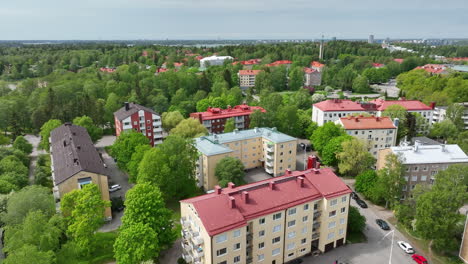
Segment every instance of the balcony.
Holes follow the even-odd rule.
[[[192,235],[191,239],[195,246],[196,245],[200,245],[204,243],[204,241],[202,237],[200,236],[198,232],[194,232],[196,233],[192,233]]]
[[[315,211],[313,215],[314,219],[314,220],[319,217],[321,216],[321,211]]]
[[[266,148],[267,152],[272,153],[274,153],[274,144],[270,143],[268,143]]]
[[[318,233],[315,233],[312,235],[312,239],[316,239],[320,237],[320,233],[316,232]]]
[[[202,247],[198,247],[198,248],[193,249],[192,253],[194,258],[196,259],[200,258],[204,256],[204,252]]]
[[[314,230],[315,228],[319,228],[320,226],[320,222],[315,222],[313,225]]]
[[[268,159],[267,158],[265,165],[266,163],[266,166],[271,168],[272,170],[274,166],[274,165],[272,160]]]
[[[180,221],[181,225],[185,228],[189,227],[190,225],[190,221],[188,220],[183,220],[181,217]]]
[[[183,254],[182,257],[187,263],[189,263],[193,262],[193,258],[189,255],[187,254]]]
[[[267,166],[266,168],[265,166],[265,171],[269,174],[273,174],[274,170],[273,172],[273,167],[271,167]]]

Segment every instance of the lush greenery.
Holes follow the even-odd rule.
[[[226,187],[229,182],[239,185],[245,184],[244,177],[245,173],[244,170],[244,166],[242,162],[238,159],[233,157],[225,157],[219,161],[216,165],[215,170],[215,175],[218,180],[218,184],[222,187]]]
[[[349,206],[348,218],[347,229],[348,234],[357,234],[362,233],[365,227],[366,223],[366,218],[362,215],[361,215],[359,211],[356,207],[352,206]]]
[[[9,148],[5,147],[0,147],[0,193],[5,194],[10,192],[19,190],[24,187],[28,184],[28,177],[29,157],[22,150],[12,147]],[[29,148],[28,144],[20,147],[23,148]]]

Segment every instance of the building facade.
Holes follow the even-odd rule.
[[[248,129],[250,125],[250,115],[255,111],[267,112],[261,107],[257,106],[250,106],[244,104],[233,107],[232,109],[229,105],[227,109],[215,108],[209,107],[206,112],[201,112],[191,113],[189,117],[197,119],[204,125],[210,133],[223,133],[225,124],[228,119],[234,118],[235,124],[236,129],[242,130],[244,129]]]
[[[196,138],[196,147],[200,153],[199,159],[197,162],[197,169],[196,173],[199,186],[201,186],[206,190],[212,190],[218,183],[215,173],[215,169],[218,162],[225,157],[234,157],[242,161],[246,169],[261,167],[268,173],[274,176],[282,175],[287,169],[296,170],[296,157],[297,139],[277,131],[276,128],[255,128],[241,131],[236,130],[230,133],[218,134]]]
[[[211,56],[203,58],[200,61],[200,68],[205,69],[209,66],[223,65],[225,60],[233,60],[233,57],[229,56],[217,56],[213,55],[215,56]]]
[[[84,127],[73,125],[70,122],[65,124],[51,131],[50,138],[50,145],[51,167],[53,185],[53,195],[58,202],[65,194],[77,189],[81,189],[83,185],[92,183],[97,185],[101,193],[103,200],[110,201],[108,186],[108,174],[107,169],[93,144],[91,139],[87,131]],[[112,219],[111,209],[106,207],[105,214],[106,219]]]
[[[117,138],[122,132],[133,130],[141,133],[146,136],[149,140],[151,145],[154,146],[162,143],[163,139],[163,134],[161,118],[156,112],[149,108],[133,103],[125,102],[125,106],[120,109],[114,113],[114,117],[116,133]]]
[[[289,171],[283,176],[237,187],[231,183],[225,188],[216,187],[212,193],[180,201],[181,209],[182,239],[181,243],[183,250],[182,257],[189,263],[213,264],[250,263],[269,263],[282,264],[311,253],[319,251],[326,252],[345,244],[350,196],[351,191],[329,168],[323,169],[312,168],[305,171]]]
[[[405,174],[404,178],[407,183],[402,189],[403,193],[401,199],[412,198],[411,191],[415,188],[416,184],[432,184],[435,179],[435,175],[440,171],[447,169],[448,166],[455,164],[468,164],[468,157],[461,149],[458,145],[447,145],[443,144],[437,145],[421,145],[418,141],[412,146],[405,145],[401,146],[391,147],[387,149],[380,150],[378,154],[377,169],[381,169],[385,167],[385,157],[389,154],[395,154],[399,156],[405,167]]]
[[[247,88],[255,87],[255,82],[256,76],[262,71],[260,70],[240,70],[238,74],[239,78],[239,84],[241,89],[244,90],[249,89]]]
[[[444,120],[448,117],[446,117],[447,108],[446,106],[443,106],[439,107],[435,107],[433,117],[432,124],[443,121]],[[462,113],[462,119],[464,123],[464,129],[467,130],[468,130],[468,102],[463,102],[458,104],[464,107],[463,115]]]
[[[355,137],[367,143],[368,148],[370,153],[376,158],[380,149],[388,148],[395,145],[398,126],[398,121],[394,124],[390,117],[378,117],[372,116],[368,117],[360,116],[349,116],[347,117],[343,117],[336,121],[336,123],[342,126],[345,130],[347,134]]]
[[[305,68],[303,69],[304,73],[304,86],[308,86],[308,87],[312,86],[316,86],[321,85],[321,83],[322,73],[317,70],[310,68]]]

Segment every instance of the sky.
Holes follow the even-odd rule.
[[[468,0],[462,0],[307,0],[72,0],[0,0],[0,40],[74,40],[187,39],[318,39],[322,34],[327,38],[336,37],[340,39],[365,39],[372,33],[376,39],[393,38],[468,38]]]

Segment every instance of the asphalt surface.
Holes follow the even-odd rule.
[[[395,79],[391,79],[388,83],[372,85],[371,86],[373,89],[379,92],[385,93],[386,90],[388,95],[390,97],[398,97],[400,89],[396,86],[396,81]]]
[[[29,180],[30,184],[34,184],[34,171],[36,167],[38,155],[46,154],[48,153],[44,150],[39,150],[38,147],[39,144],[41,139],[40,136],[29,134],[28,134],[24,136],[27,141],[31,144],[33,145],[33,150],[31,154],[30,155],[31,161],[30,159],[29,174]]]

